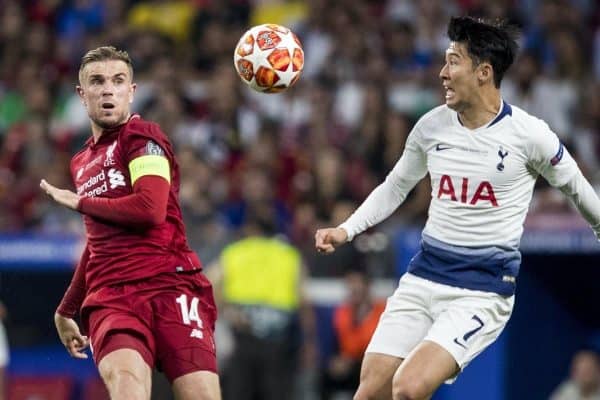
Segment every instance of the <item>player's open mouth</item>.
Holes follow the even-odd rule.
[[[103,103],[102,106],[103,109],[108,110],[106,109],[111,109],[115,108],[115,105],[111,103]]]
[[[450,99],[454,96],[455,92],[453,89],[445,85],[444,86],[444,87],[446,91],[445,96],[446,100]]]

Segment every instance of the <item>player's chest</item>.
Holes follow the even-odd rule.
[[[92,197],[119,197],[131,193],[129,174],[124,162],[123,157],[118,146],[118,140],[115,139],[101,146],[90,147],[78,155],[74,162],[72,171],[77,194],[81,196]]]
[[[515,136],[484,133],[480,134],[470,134],[463,132],[451,132],[445,134],[441,133],[432,137],[426,144],[427,160],[429,172],[434,180],[444,176],[448,176],[461,179],[485,180],[496,186],[509,185],[513,184],[528,173],[526,156],[524,152],[522,141]]]

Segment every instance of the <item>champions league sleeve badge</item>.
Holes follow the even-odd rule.
[[[153,155],[164,156],[164,152],[163,150],[158,144],[151,140],[149,140],[146,145],[145,152],[146,155]]]
[[[562,142],[560,142],[560,145],[558,150],[556,154],[550,161],[550,162],[552,166],[556,166],[561,160],[563,156],[564,152],[564,146]]]

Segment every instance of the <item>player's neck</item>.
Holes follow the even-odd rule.
[[[91,124],[93,140],[94,143],[97,143],[100,138],[101,137],[103,132],[103,128],[102,128],[93,122]]]
[[[93,140],[94,143],[97,143],[107,128],[104,128],[100,126],[93,121],[91,121],[91,125]],[[131,114],[127,114],[127,117],[121,122],[120,122],[114,126],[108,128],[109,130],[121,125],[125,123],[131,118]]]
[[[502,106],[502,99],[498,90],[495,90],[488,93],[484,93],[463,110],[458,112],[461,124],[469,129],[476,129],[486,125],[492,121],[496,117]]]

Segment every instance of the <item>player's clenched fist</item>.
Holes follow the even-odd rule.
[[[317,251],[329,253],[334,252],[336,247],[346,242],[348,238],[347,232],[341,228],[326,228],[317,230],[315,237],[315,244]]]

